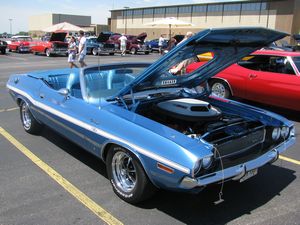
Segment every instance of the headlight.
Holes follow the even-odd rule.
[[[283,139],[287,139],[289,132],[289,128],[285,126],[281,128],[281,136]]]
[[[193,171],[194,172],[194,176],[200,171],[202,162],[200,161],[202,160],[198,160],[195,164]]]
[[[207,169],[211,166],[213,158],[212,156],[207,156],[209,157],[204,157],[202,160],[202,167],[205,169]]]
[[[279,139],[280,135],[280,128],[274,128],[272,134],[272,139],[276,141],[277,140]]]

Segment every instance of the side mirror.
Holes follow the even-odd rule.
[[[68,98],[68,97],[70,93],[69,89],[65,88],[62,88],[58,90],[58,93],[62,95],[66,98]]]

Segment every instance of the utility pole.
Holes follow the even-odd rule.
[[[10,35],[12,35],[12,20],[14,20],[10,18],[9,20],[10,24]]]

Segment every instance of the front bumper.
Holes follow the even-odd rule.
[[[296,141],[295,137],[291,137],[287,141],[275,147],[259,157],[250,161],[222,170],[195,178],[188,177],[188,176],[184,177],[179,186],[183,189],[192,189],[196,187],[203,187],[207,185],[219,182],[225,180],[238,180],[242,178],[248,171],[261,167],[267,163],[271,163],[277,160],[280,153],[284,152],[288,148],[293,145]]]
[[[50,49],[50,53],[53,54],[67,54],[68,53],[67,49],[63,48],[57,48],[53,49],[54,48]]]

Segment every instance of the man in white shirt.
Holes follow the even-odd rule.
[[[81,67],[84,67],[88,65],[84,62],[84,61],[86,54],[86,36],[85,38],[84,33],[81,29],[79,32],[80,37],[79,40],[78,56],[79,54],[78,61],[79,62]]]
[[[121,57],[122,55],[123,57],[126,53],[126,48],[127,38],[123,33],[122,36],[118,39],[120,42]]]
[[[164,39],[163,35],[161,35],[158,41],[159,53],[161,56],[163,47]]]

